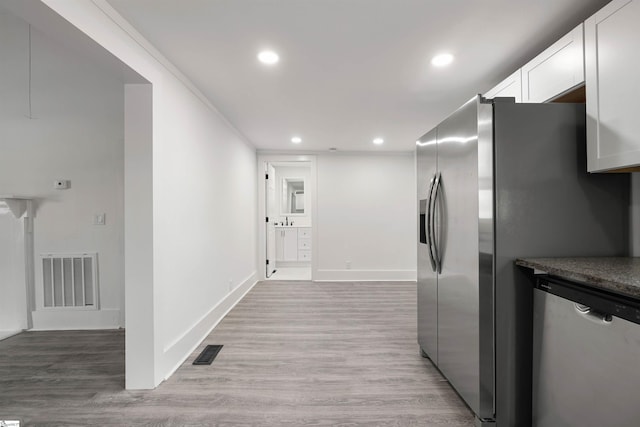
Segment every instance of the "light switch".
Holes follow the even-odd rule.
[[[103,214],[98,214],[94,215],[94,225],[105,225],[106,223],[106,214],[102,213]]]

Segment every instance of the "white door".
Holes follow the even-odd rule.
[[[265,224],[266,226],[266,278],[270,277],[275,271],[276,247],[275,225],[276,209],[276,194],[275,171],[274,167],[270,164],[267,164],[266,177],[266,214],[268,219]]]

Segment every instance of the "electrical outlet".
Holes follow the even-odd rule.
[[[351,261],[347,260],[346,262],[345,260],[346,269],[349,269],[347,270],[351,269]]]
[[[98,214],[94,215],[94,225],[105,225],[106,223],[106,214],[102,213],[103,214]]]

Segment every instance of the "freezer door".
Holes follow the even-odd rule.
[[[479,104],[479,98],[474,98],[454,113],[438,127],[437,143],[440,184],[435,205],[436,211],[437,249],[442,271],[438,279],[438,367],[480,419],[493,418],[493,344],[491,278],[490,266],[488,292],[481,292],[480,281],[481,272],[480,263],[487,261],[491,264],[491,254],[481,257],[480,250],[480,211],[479,158],[479,129],[479,109],[486,106],[491,113],[491,106]],[[491,117],[490,113],[483,121],[490,129]],[[491,206],[483,215],[491,215]]]
[[[437,158],[436,131],[435,129],[418,140],[416,146],[418,206],[418,234],[417,238],[418,272],[417,296],[418,302],[418,341],[422,351],[437,365],[437,327],[438,321],[437,312],[437,275],[433,267],[433,260],[430,255],[428,241],[430,237],[427,221],[429,216],[429,197],[437,167]]]

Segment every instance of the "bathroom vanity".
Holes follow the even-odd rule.
[[[275,225],[276,249],[276,262],[280,263],[285,262],[309,262],[311,259],[311,227],[285,226],[281,226]]]

